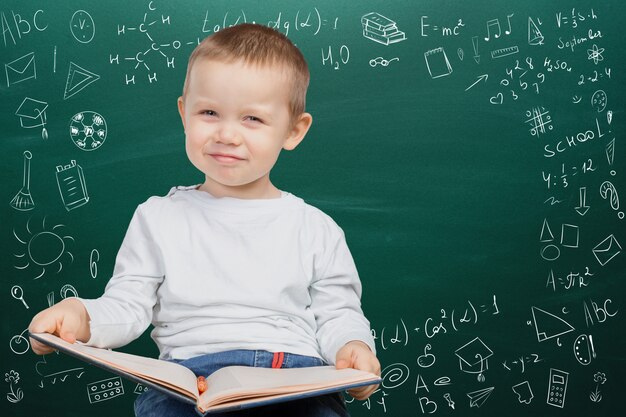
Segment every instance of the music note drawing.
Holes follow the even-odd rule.
[[[497,33],[493,35],[496,39],[500,37],[501,33],[501,29],[499,19],[495,19],[489,20],[487,23],[487,36],[485,37],[485,41],[489,41],[491,37],[491,27],[495,27],[494,33],[497,29]]]
[[[505,30],[505,34],[507,35],[511,34],[511,25],[510,18],[515,14],[511,14],[507,15],[508,30]]]

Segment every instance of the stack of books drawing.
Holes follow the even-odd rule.
[[[367,38],[385,45],[390,45],[388,44],[399,42],[406,39],[404,32],[399,31],[395,22],[375,12],[372,12],[365,15],[360,19],[363,27],[363,35]]]

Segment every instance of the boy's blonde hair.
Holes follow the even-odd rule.
[[[303,113],[305,109],[306,92],[309,84],[310,75],[307,63],[299,49],[282,33],[263,25],[244,23],[218,31],[204,39],[194,50],[189,58],[186,76],[183,89],[183,100],[187,92],[192,67],[197,60],[204,58],[228,63],[240,60],[249,65],[276,65],[285,70],[291,83],[290,111],[292,119]]]

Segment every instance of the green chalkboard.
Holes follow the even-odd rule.
[[[477,415],[620,416],[625,370],[624,297],[626,293],[626,201],[624,84],[626,63],[623,23],[626,7],[621,1],[297,1],[64,1],[60,2],[4,0],[0,6],[0,111],[2,282],[2,409],[11,416],[129,416],[139,386],[62,355],[34,356],[24,335],[31,318],[38,311],[68,296],[97,297],[102,293],[133,210],[151,195],[164,195],[171,186],[201,183],[201,175],[187,162],[176,102],[184,79],[187,57],[199,40],[224,27],[247,21],[270,25],[287,34],[303,51],[313,73],[307,103],[315,121],[305,141],[293,152],[284,153],[272,176],[277,185],[329,213],[344,229],[364,284],[363,307],[372,324],[385,383],[368,401],[351,401],[349,407],[354,416]],[[156,357],[154,344],[146,334],[122,350]]]

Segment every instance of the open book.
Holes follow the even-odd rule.
[[[240,366],[225,367],[207,377],[208,390],[199,394],[196,375],[189,369],[176,363],[109,350],[86,346],[80,343],[71,344],[54,335],[46,333],[31,333],[30,337],[67,354],[107,370],[128,379],[195,405],[201,413],[222,412],[315,396],[341,391],[355,387],[380,383],[381,379],[375,374],[353,369],[344,369],[338,370],[331,366],[283,369],[259,368]]]

